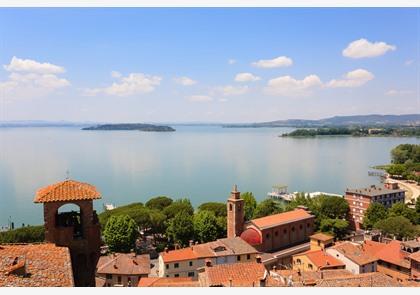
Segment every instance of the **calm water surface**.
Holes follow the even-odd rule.
[[[77,128],[0,128],[0,225],[6,225],[9,215],[18,227],[21,223],[42,224],[42,205],[33,203],[34,194],[38,188],[66,179],[67,169],[72,179],[87,182],[96,186],[102,194],[102,200],[94,202],[96,209],[101,212],[103,203],[124,204],[132,202],[143,202],[155,195],[167,195],[173,198],[189,197],[195,206],[208,201],[225,201],[234,183],[238,184],[240,191],[252,191],[259,200],[263,199],[274,184],[287,184],[290,191],[322,191],[342,194],[347,187],[357,187],[378,183],[378,179],[367,175],[370,166],[388,163],[390,159],[389,150],[401,143],[420,143],[419,138],[393,138],[379,137],[363,138],[341,137],[315,138],[279,138],[278,134],[292,130],[288,128],[229,129],[217,127],[177,127],[174,133],[148,133],[133,131],[82,131]]]

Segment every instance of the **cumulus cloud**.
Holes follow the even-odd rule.
[[[226,86],[218,87],[215,89],[220,92],[223,96],[234,96],[241,95],[247,93],[249,89],[248,86],[241,86],[237,87],[229,85]]]
[[[208,102],[213,100],[213,98],[209,96],[205,95],[190,95],[192,96],[188,96],[187,99],[188,100],[191,102]]]
[[[234,59],[229,59],[228,62],[229,65],[235,64],[237,61]]]
[[[127,76],[121,76],[115,79],[118,80],[108,87],[100,88],[86,89],[84,93],[87,96],[95,96],[99,94],[103,94],[111,96],[118,96],[120,97],[151,92],[155,90],[156,86],[160,85],[162,78],[158,76],[147,75],[142,73],[131,73]]]
[[[284,56],[281,56],[276,58],[267,60],[261,60],[252,63],[253,66],[261,68],[269,68],[286,67],[291,66],[293,63],[292,59],[288,57]]]
[[[347,73],[342,79],[337,80],[335,79],[330,81],[326,86],[326,87],[335,88],[346,88],[359,87],[365,84],[369,81],[373,79],[374,79],[374,75],[370,72],[366,70],[362,69],[358,69]]]
[[[413,92],[414,91],[406,90],[400,90],[392,89],[385,92],[385,95],[390,96],[398,96],[412,94]]]
[[[0,90],[3,94],[3,97],[8,100],[23,98],[30,98],[48,95],[56,90],[70,85],[69,81],[63,78],[58,77],[57,74],[66,72],[64,68],[50,63],[42,63],[32,60],[13,57],[8,65],[3,66],[4,69],[10,72],[7,81],[0,81]]]
[[[373,43],[363,38],[352,42],[342,51],[343,56],[356,59],[361,58],[366,58],[379,56],[383,55],[387,52],[396,50],[396,46],[388,44],[384,42],[375,42]]]
[[[267,85],[264,90],[267,94],[271,95],[284,96],[306,96],[311,94],[313,90],[321,87],[322,83],[320,79],[317,75],[310,75],[301,80],[294,79],[290,76],[283,76],[272,79],[268,81]]]
[[[4,69],[10,72],[24,72],[28,73],[49,74],[58,74],[66,72],[63,67],[52,64],[47,62],[45,63],[41,63],[34,60],[26,59],[21,59],[14,56],[8,65],[4,65]]]
[[[189,86],[193,85],[197,83],[198,82],[188,77],[183,76],[185,77],[180,77],[174,78],[174,80],[175,82],[184,86]]]
[[[261,80],[261,78],[252,74],[253,73],[238,73],[235,77],[235,81],[238,82],[252,82],[256,81]]]

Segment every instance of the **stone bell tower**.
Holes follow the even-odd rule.
[[[240,193],[237,189],[237,185],[234,185],[230,196],[227,201],[227,237],[232,238],[238,236],[242,233],[244,224],[244,200],[240,198]]]
[[[71,256],[74,280],[76,286],[95,286],[95,270],[100,254],[101,237],[100,236],[100,225],[96,213],[93,209],[93,200],[100,199],[100,195],[94,186],[89,184],[67,179],[67,180],[39,189],[35,195],[34,203],[44,203],[44,216],[45,240],[58,246],[68,247],[70,251]],[[72,211],[59,213],[59,208],[68,204],[79,206],[79,212]]]

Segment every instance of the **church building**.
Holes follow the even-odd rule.
[[[227,230],[228,238],[232,238],[238,236],[261,252],[271,252],[280,250],[304,243],[309,241],[309,237],[314,233],[314,224],[315,216],[304,207],[299,207],[292,211],[276,214],[255,219],[245,222],[244,207],[244,200],[240,198],[240,193],[235,185],[231,194],[227,201]]]

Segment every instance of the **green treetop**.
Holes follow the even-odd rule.
[[[138,235],[137,226],[135,222],[132,218],[127,215],[120,215],[116,216],[111,216],[108,221],[103,232],[104,239],[109,248],[113,252],[130,252],[130,250],[134,248],[136,239]]]

